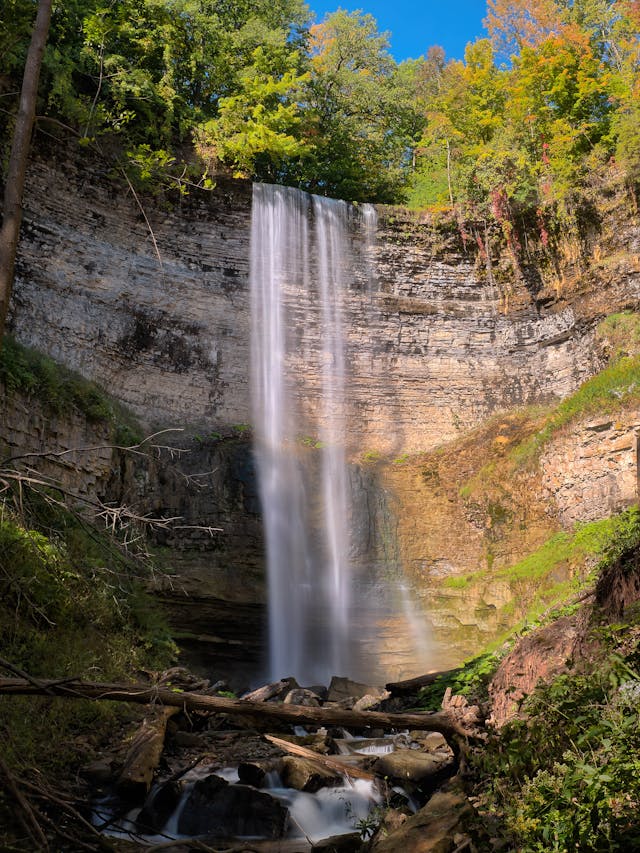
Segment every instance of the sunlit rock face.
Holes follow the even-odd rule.
[[[50,160],[35,159],[30,172],[11,326],[21,341],[36,346],[104,385],[150,423],[195,425],[206,428],[250,422],[249,377],[249,254],[251,187],[246,183],[221,181],[212,193],[194,192],[171,207],[154,199],[140,200],[145,213],[124,186],[119,192],[94,163],[68,159],[60,169]],[[398,452],[426,449],[455,436],[498,409],[568,393],[594,370],[590,332],[571,305],[560,303],[540,312],[524,284],[513,283],[506,315],[504,291],[495,285],[473,243],[464,246],[457,229],[420,220],[403,211],[381,210],[375,241],[362,240],[346,304],[347,368],[351,377],[350,426],[354,447]],[[304,378],[304,404],[312,408],[319,377],[306,366],[315,361],[314,343],[300,326],[298,368]]]
[[[345,362],[350,388],[345,417],[348,422],[351,508],[355,533],[352,557],[356,563],[378,561],[380,585],[388,583],[387,567],[401,564],[422,590],[418,618],[429,619],[434,635],[453,650],[453,658],[435,662],[450,665],[504,628],[495,616],[512,594],[495,582],[472,598],[471,591],[451,585],[444,592],[440,580],[487,566],[484,520],[467,522],[449,491],[430,487],[422,470],[405,475],[401,464],[391,475],[375,465],[379,453],[394,459],[417,450],[428,451],[461,435],[496,412],[565,396],[601,366],[593,344],[593,327],[604,314],[637,305],[640,295],[640,228],[620,211],[614,211],[605,230],[580,234],[582,261],[568,255],[556,279],[527,269],[520,278],[497,258],[492,268],[474,240],[462,237],[457,226],[394,209],[379,209],[376,234],[353,233],[353,266],[345,293]],[[213,193],[195,192],[172,204],[142,197],[140,205],[125,187],[117,191],[104,166],[57,149],[35,157],[30,170],[11,324],[16,337],[97,381],[134,410],[148,426],[184,426],[211,450],[211,458],[193,457],[202,470],[218,469],[217,486],[200,497],[185,497],[174,481],[151,487],[144,498],[170,511],[176,502],[196,522],[224,528],[220,535],[172,542],[184,588],[164,589],[176,626],[203,658],[223,639],[220,598],[233,603],[254,639],[243,638],[255,664],[263,653],[264,616],[263,543],[257,502],[245,502],[246,473],[253,466],[248,442],[218,446],[218,434],[241,436],[251,422],[249,253],[252,188],[248,183],[221,180]],[[536,548],[546,535],[547,511],[564,524],[596,517],[633,499],[636,489],[638,420],[625,424],[584,424],[577,445],[569,435],[550,445],[545,455],[536,514],[527,514],[527,535],[494,543],[496,564],[507,565],[520,557],[521,541]],[[320,352],[303,321],[291,329],[300,347],[289,356],[300,381],[296,404],[315,421]],[[384,643],[391,661],[398,646],[398,625],[387,625]],[[414,674],[396,659],[397,677]],[[312,451],[318,435],[304,436]]]

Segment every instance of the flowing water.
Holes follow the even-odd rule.
[[[356,273],[356,257],[375,235],[375,209],[368,205],[353,207],[342,201],[313,196],[291,188],[258,184],[254,186],[251,246],[252,388],[255,447],[266,541],[269,586],[270,678],[294,676],[302,683],[326,683],[333,674],[362,678],[375,672],[376,642],[382,624],[402,613],[402,606],[391,603],[393,582],[380,582],[366,566],[355,566],[351,526],[354,515],[347,444],[350,431],[349,388],[352,361],[348,337],[348,309],[357,303],[363,311],[370,311],[375,283],[361,262]]]

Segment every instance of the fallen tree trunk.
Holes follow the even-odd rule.
[[[385,685],[386,689],[394,695],[404,695],[416,692],[422,688],[431,685],[440,677],[445,677],[458,671],[456,668],[451,670],[431,672],[426,674],[409,679],[397,682],[390,682]]]
[[[15,695],[53,695],[63,698],[84,698],[146,704],[154,704],[182,708],[188,711],[199,711],[232,715],[236,714],[257,718],[276,719],[295,725],[316,725],[343,726],[359,728],[402,729],[433,731],[441,733],[457,757],[468,735],[446,712],[424,713],[393,713],[345,710],[340,708],[312,707],[248,701],[186,692],[176,692],[166,687],[129,684],[115,684],[78,681],[61,683],[57,681],[40,679],[37,685],[22,678],[0,679],[0,696]]]
[[[299,745],[283,739],[270,735],[265,735],[266,739],[283,750],[291,754],[317,764],[322,767],[353,778],[362,779],[369,781],[373,781],[376,777],[374,773],[364,770],[357,766],[350,764],[347,756],[343,756],[339,758],[335,756],[325,756]]]
[[[126,792],[135,797],[138,793],[143,798],[149,791],[157,768],[162,756],[167,725],[169,717],[179,712],[179,708],[171,707],[163,707],[151,717],[146,718],[134,736],[126,756],[124,764],[116,782],[117,790]]]

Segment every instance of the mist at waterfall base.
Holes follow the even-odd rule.
[[[269,606],[269,678],[293,676],[301,683],[327,684],[333,674],[371,682],[417,674],[429,670],[430,649],[423,616],[415,609],[400,569],[359,548],[354,536],[354,480],[357,470],[354,457],[363,449],[350,446],[350,438],[358,431],[349,405],[350,359],[348,311],[373,312],[375,284],[370,273],[362,277],[373,248],[376,209],[311,195],[292,188],[258,184],[253,189],[251,248],[251,362],[254,438],[266,546]]]

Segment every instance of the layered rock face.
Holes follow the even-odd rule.
[[[230,435],[207,439],[167,433],[131,452],[115,447],[110,423],[91,422],[74,410],[52,414],[45,402],[7,389],[0,382],[0,456],[2,463],[22,473],[34,473],[65,490],[71,504],[93,514],[99,506],[122,512],[122,521],[132,525],[129,538],[135,542],[143,531],[153,549],[158,570],[150,584],[159,601],[166,605],[168,620],[191,665],[200,665],[210,674],[228,679],[236,687],[244,687],[260,668],[265,655],[266,599],[263,565],[264,546],[250,442],[243,436]],[[141,519],[174,519],[165,527],[130,522],[131,516]],[[108,527],[112,517],[105,515],[104,522]]]
[[[601,366],[592,330],[606,313],[637,306],[640,300],[640,228],[615,199],[605,221],[568,240],[560,265],[547,264],[546,271],[520,269],[462,236],[457,226],[394,209],[381,209],[375,237],[355,227],[351,236],[355,268],[345,302],[350,393],[349,430],[355,455],[397,457],[398,466],[351,466],[356,559],[401,563],[423,593],[434,635],[452,654],[429,665],[453,664],[505,627],[497,615],[514,596],[507,583],[492,579],[472,593],[445,581],[495,565],[508,566],[546,539],[556,519],[563,524],[603,517],[637,498],[637,415],[583,422],[575,434],[560,435],[544,450],[539,481],[517,483],[528,494],[475,509],[459,499],[460,477],[444,481],[436,464],[402,466],[405,453],[432,450],[459,437],[494,413],[566,396]],[[246,646],[257,662],[264,621],[263,546],[248,442],[234,440],[251,421],[249,377],[249,263],[251,188],[247,183],[221,181],[212,193],[193,192],[174,206],[144,198],[141,205],[125,187],[118,188],[94,161],[65,157],[63,168],[50,153],[34,160],[30,172],[11,323],[15,336],[98,382],[137,413],[147,426],[187,426],[192,454],[185,473],[218,472],[203,490],[184,489],[184,473],[163,474],[158,466],[137,478],[134,491],[148,510],[186,516],[190,525],[222,527],[223,533],[185,532],[169,541],[176,582],[167,582],[158,593],[169,602],[174,624],[194,651]],[[300,346],[294,370],[304,378],[300,407],[313,410],[318,376],[311,368],[322,356],[302,322],[291,331]],[[121,465],[101,456],[95,460],[97,489],[112,464],[115,479],[128,484]],[[227,619],[223,602],[232,602],[246,631],[241,637]],[[503,536],[504,508],[522,526]],[[39,425],[25,427],[25,443],[36,448]],[[65,447],[82,439],[76,434],[61,439]]]
[[[251,187],[241,182],[221,182],[212,193],[194,192],[173,209],[144,199],[144,212],[126,187],[119,189],[90,162],[68,161],[59,169],[48,160],[35,159],[30,171],[11,325],[18,338],[101,383],[150,424],[191,425],[203,429],[250,422],[248,265],[250,232]],[[427,449],[456,436],[497,409],[567,394],[595,369],[589,326],[570,303],[544,309],[532,299],[523,283],[512,287],[511,312],[504,314],[504,292],[470,243],[465,248],[455,227],[422,221],[403,211],[382,210],[375,243],[368,245],[363,234],[354,235],[357,259],[355,278],[347,299],[349,365],[352,390],[350,424],[357,448],[407,451]],[[300,341],[299,371],[316,362],[313,343],[302,328],[291,331]],[[313,401],[316,378],[307,368],[305,400]]]

